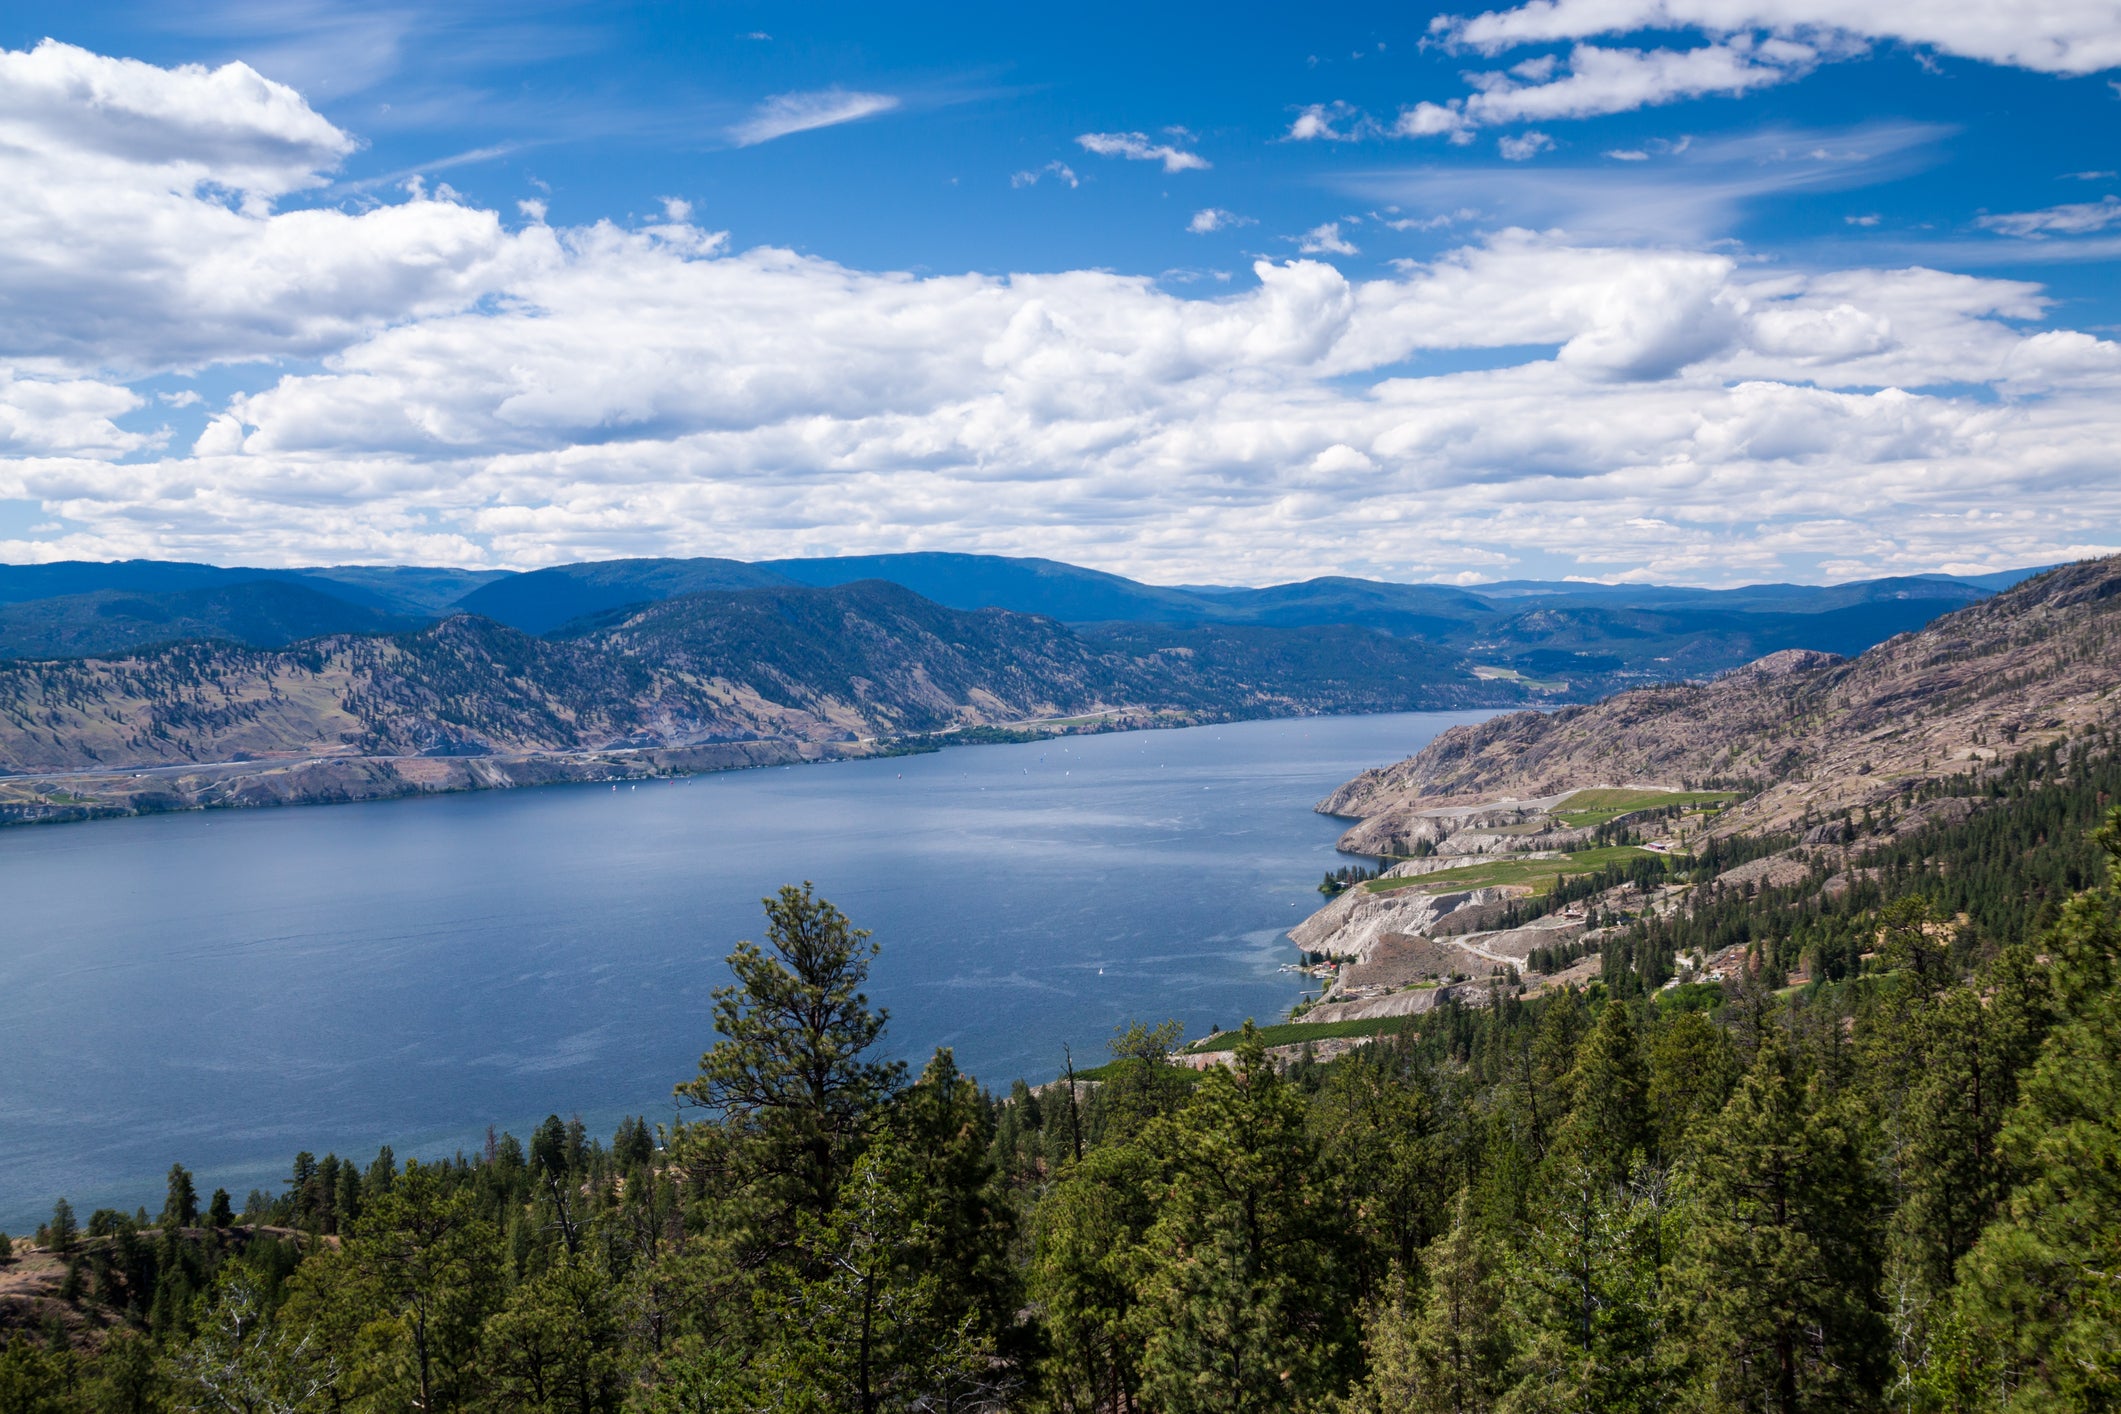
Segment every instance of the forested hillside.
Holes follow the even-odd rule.
[[[1127,1027],[1087,1082],[986,1092],[940,1051],[916,1076],[880,1057],[884,1020],[861,995],[874,944],[805,888],[768,899],[765,942],[738,947],[698,1073],[677,1083],[685,1123],[626,1122],[607,1145],[562,1119],[436,1163],[297,1155],[287,1184],[238,1202],[172,1169],[159,1215],[67,1209],[0,1268],[0,1409],[486,1410],[1617,1411],[2094,1410],[2121,1397],[2121,1315],[2108,1279],[2121,1239],[2111,1157],[2121,1145],[2121,816],[2113,739],[2033,751],[1961,785],[1980,807],[1947,820],[1857,816],[1833,872],[1763,888],[1704,884],[1684,913],[1645,914],[1596,984],[1523,1000],[1507,976],[1337,1060],[1271,1059],[1248,1028],[1227,1068],[1174,1065],[1178,1027]],[[1724,983],[1659,987],[1672,950],[1737,946],[1748,964]]]

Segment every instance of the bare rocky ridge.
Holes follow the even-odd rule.
[[[2121,556],[2057,569],[1849,659],[1798,650],[1776,653],[1705,684],[1642,689],[1549,714],[1521,712],[1450,730],[1405,762],[1355,777],[1318,805],[1322,813],[1359,817],[1340,845],[1354,854],[1398,854],[1437,836],[1437,808],[1535,798],[1606,783],[1683,788],[1743,782],[1762,789],[1716,825],[1719,831],[1786,828],[1810,818],[1890,799],[1918,780],[1935,779],[2121,716]]]

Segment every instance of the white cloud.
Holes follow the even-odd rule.
[[[1211,207],[1196,211],[1187,226],[1188,231],[1195,234],[1205,234],[1255,224],[1254,218],[1239,215],[1224,209]]]
[[[168,70],[133,60],[112,59],[47,39],[30,51],[0,51],[0,141],[54,162],[148,174],[174,191],[192,193],[207,185],[233,191],[252,204],[324,182],[321,175],[354,149],[354,141],[309,108],[295,90],[264,78],[241,62],[210,70],[192,64]]]
[[[2121,199],[2109,194],[2098,202],[2066,204],[2035,211],[1985,215],[1977,219],[1978,226],[2007,235],[2036,238],[2052,235],[2075,235],[2096,232],[2121,223]]]
[[[1450,105],[1424,101],[1403,109],[1390,130],[1392,136],[1412,138],[1440,135],[1451,136],[1455,142],[1470,140],[1470,125],[1455,100]]]
[[[1328,222],[1308,230],[1299,239],[1299,249],[1303,254],[1326,253],[1352,256],[1359,253],[1359,249],[1342,236],[1340,222]]]
[[[286,355],[317,357],[392,319],[460,307],[492,288],[510,265],[538,258],[542,237],[509,238],[495,214],[417,190],[405,200],[352,213],[334,209],[275,211],[276,198],[322,185],[355,140],[306,107],[298,94],[243,67],[162,69],[47,42],[28,52],[0,51],[0,187],[0,355],[22,367],[139,372]]]
[[[0,359],[0,499],[34,501],[63,531],[0,542],[0,559],[149,555],[272,563],[361,560],[528,564],[614,554],[784,554],[941,548],[1044,554],[1167,580],[1506,571],[1513,546],[1538,545],[1589,568],[1721,581],[1789,575],[1792,564],[1864,570],[2041,561],[2121,541],[2121,490],[2110,461],[2121,432],[2121,344],[2063,326],[2038,286],[1927,269],[1783,270],[1693,236],[1704,189],[1828,189],[1833,172],[1875,172],[1896,138],[1784,134],[1696,148],[1674,163],[1598,172],[1659,236],[1606,239],[1507,229],[1379,278],[1355,279],[1314,258],[1262,263],[1219,298],[1184,297],[1155,279],[1091,270],[1012,276],[867,271],[772,247],[737,251],[672,208],[647,227],[501,227],[497,214],[423,196],[350,216],[216,198],[206,157],[80,157],[62,95],[0,153]],[[187,448],[166,446],[151,399],[100,369],[243,361],[298,351],[308,363],[254,378]],[[1432,173],[1408,222],[1477,209],[1501,226],[1569,174],[1493,168],[1475,200]],[[330,141],[279,173],[297,187],[329,169]],[[1426,355],[1467,356],[1496,368],[1422,373]],[[1347,254],[1346,217],[1304,239]],[[170,169],[210,174],[172,188]]]
[[[145,401],[130,389],[94,380],[22,379],[0,369],[0,456],[68,456],[107,459],[125,456],[160,444],[160,436],[124,431],[114,420],[141,407]],[[168,400],[181,405],[179,397]]]
[[[1738,36],[1686,50],[1640,50],[1578,45],[1562,61],[1466,75],[1477,92],[1439,104],[1425,101],[1403,110],[1391,133],[1413,138],[1444,134],[1460,140],[1474,127],[1609,115],[1706,95],[1734,95],[1785,81],[1809,70],[1820,56],[1814,47],[1792,41]]]
[[[1555,146],[1553,139],[1545,133],[1534,130],[1518,135],[1501,138],[1498,142],[1499,153],[1505,161],[1519,162],[1526,161]]]
[[[1875,227],[1880,224],[1882,218],[1878,213],[1850,214],[1844,217],[1844,222],[1849,225],[1865,228]]]
[[[1435,37],[1492,54],[1523,45],[1650,31],[1695,30],[1717,37],[1755,32],[1814,43],[1824,36],[1843,48],[1866,41],[1886,41],[1926,47],[1943,54],[2056,74],[2087,74],[2121,65],[2121,13],[2105,0],[2058,0],[2022,5],[1967,3],[1906,4],[1903,0],[1533,0],[1514,8],[1487,12],[1474,17],[1440,16],[1430,26]]]
[[[1078,145],[1097,155],[1122,157],[1131,160],[1160,162],[1166,174],[1189,170],[1207,170],[1212,164],[1197,154],[1166,144],[1154,144],[1144,132],[1122,133],[1085,133],[1076,138]]]
[[[753,146],[793,134],[858,121],[892,111],[900,106],[900,100],[893,95],[833,88],[773,95],[764,100],[747,119],[728,130],[731,139],[737,146]]]
[[[1343,100],[1328,104],[1315,104],[1302,107],[1285,137],[1292,141],[1327,141],[1340,142],[1355,141],[1368,134],[1374,126]]]
[[[1443,45],[1496,56],[1528,45],[1571,44],[1566,58],[1551,52],[1520,60],[1506,68],[1465,74],[1473,92],[1463,97],[1423,101],[1405,108],[1390,133],[1402,137],[1448,136],[1460,142],[1473,127],[1593,117],[1712,95],[1732,96],[1798,79],[1819,65],[1860,56],[1880,41],[1918,46],[1917,58],[1935,72],[1930,51],[2055,74],[2085,74],[2121,65],[2121,11],[2108,0],[2061,0],[2026,7],[1964,3],[1909,5],[1900,0],[1531,0],[1518,6],[1471,16],[1440,15],[1431,22],[1431,36]],[[1597,38],[1676,31],[1697,33],[1703,41],[1690,47],[1644,49],[1590,43]],[[1360,118],[1350,115],[1349,137],[1366,131]]]
[[[1019,189],[1035,185],[1044,177],[1051,176],[1072,189],[1078,188],[1080,184],[1078,174],[1068,165],[1059,161],[1051,161],[1040,168],[1015,172],[1011,178],[1011,187]]]

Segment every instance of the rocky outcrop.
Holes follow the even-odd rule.
[[[1350,853],[1377,853],[1421,828],[1420,813],[1442,806],[1543,796],[1600,782],[1655,783],[1674,788],[1749,781],[1764,789],[1718,823],[1719,831],[1788,827],[1805,818],[1894,798],[1916,781],[1950,776],[1980,763],[2121,718],[2121,556],[2057,569],[1848,660],[1800,651],[1778,653],[1705,684],[1642,689],[1549,714],[1523,712],[1451,729],[1409,760],[1352,779],[1319,804],[1320,811],[1363,819],[1341,842]]]
[[[1459,909],[1505,901],[1509,892],[1495,886],[1448,892],[1426,892],[1412,888],[1375,892],[1361,886],[1348,889],[1291,931],[1290,936],[1305,952],[1342,959],[1364,961],[1387,934],[1422,934]]]

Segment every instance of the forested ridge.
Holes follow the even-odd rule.
[[[941,1051],[916,1075],[879,1057],[884,1018],[861,994],[874,943],[805,886],[768,899],[764,943],[740,945],[679,1125],[630,1120],[606,1143],[562,1119],[441,1162],[299,1157],[282,1192],[206,1196],[176,1167],[160,1214],[60,1210],[1,1270],[0,1410],[895,1410],[1180,1411],[2092,1410],[2121,1403],[2121,974],[2121,771],[2104,737],[2032,752],[1953,791],[1979,803],[1948,818],[1855,814],[1831,863],[1799,881],[1705,892],[1684,915],[1638,918],[1592,988],[1525,999],[1499,978],[1482,1006],[1447,1004],[1341,1059],[1276,1065],[1248,1032],[1232,1066],[1194,1072],[1171,1062],[1177,1026],[1124,1028],[1095,1084],[985,1091]],[[1672,954],[1739,945],[1749,965],[1731,982],[1658,989]]]

